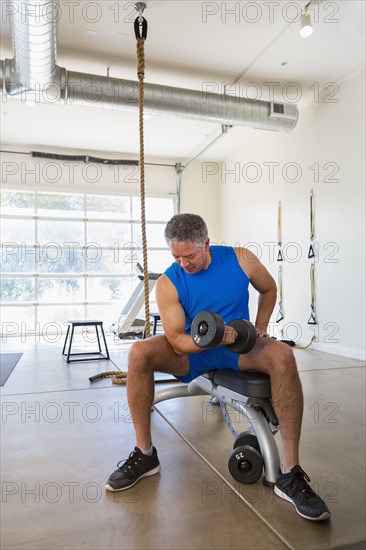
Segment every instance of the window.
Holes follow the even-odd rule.
[[[4,190],[1,194],[1,309],[1,332],[3,336],[35,333],[39,335],[44,331],[64,332],[67,319],[100,318],[107,328],[115,322],[138,282],[136,264],[142,261],[140,217],[140,201],[137,197],[104,195],[53,193],[40,191]],[[146,208],[148,251],[148,267],[150,271],[161,272],[171,263],[172,259],[164,239],[165,222],[174,214],[174,199],[169,197],[146,198]]]

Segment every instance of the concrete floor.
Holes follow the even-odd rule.
[[[293,507],[261,484],[242,485],[232,479],[227,469],[227,460],[232,447],[232,438],[220,414],[208,406],[208,397],[181,398],[161,403],[153,414],[153,436],[161,464],[161,473],[145,479],[128,491],[113,494],[104,491],[104,484],[118,461],[126,458],[133,447],[133,428],[126,401],[126,387],[114,386],[108,378],[91,386],[87,377],[105,370],[126,369],[128,345],[108,339],[112,362],[102,361],[66,364],[61,355],[62,341],[53,344],[24,342],[9,339],[1,348],[2,353],[18,351],[24,354],[2,390],[2,460],[1,545],[2,549],[137,549],[275,549],[279,548],[310,549],[340,548],[357,550],[365,547],[365,366],[363,362],[310,350],[296,352],[305,398],[305,407],[301,450],[302,466],[311,478],[311,484],[327,503],[332,513],[332,521],[318,524],[299,518]],[[234,411],[232,420],[242,422]],[[156,383],[157,390],[164,388],[166,384]],[[281,444],[279,433],[276,437],[280,450]]]

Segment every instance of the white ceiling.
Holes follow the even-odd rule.
[[[144,14],[149,26],[145,47],[146,61],[146,82],[196,89],[209,88],[223,94],[225,84],[227,92],[252,97],[260,91],[264,100],[269,100],[273,89],[277,100],[286,100],[287,91],[291,101],[297,89],[288,83],[296,83],[300,96],[297,107],[301,110],[314,101],[314,88],[321,90],[329,83],[338,83],[355,75],[365,66],[365,4],[363,0],[314,1],[310,8],[314,30],[312,36],[306,39],[300,37],[297,17],[308,0],[288,1],[249,1],[206,2],[194,0],[147,0]],[[1,105],[2,149],[57,150],[68,148],[90,152],[101,151],[120,156],[138,153],[138,113],[65,105],[30,104],[3,96]],[[112,77],[136,80],[136,45],[133,22],[137,14],[131,1],[109,0],[68,2],[60,1],[60,16],[57,45],[57,63],[70,70],[106,75],[108,66]],[[178,161],[192,158],[222,131],[217,124],[185,120],[153,117],[145,121],[145,155]],[[237,126],[201,157],[220,160],[248,141],[256,130]],[[6,13],[2,8],[1,27],[1,58],[12,57],[11,39]],[[6,0],[0,0],[3,8]]]

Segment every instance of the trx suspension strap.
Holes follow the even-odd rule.
[[[311,315],[308,321],[308,325],[317,325],[316,311],[315,302],[315,264],[313,261],[310,266],[310,290],[311,300],[310,298]],[[302,346],[296,345],[295,348],[300,350],[304,350],[310,347],[316,339],[315,333],[310,340],[309,344]]]
[[[147,36],[147,21],[142,14],[147,5],[143,2],[136,2],[135,7],[139,14],[134,23],[134,27],[137,44],[137,59],[138,63],[137,72],[139,83],[139,127],[140,149],[140,191],[141,213],[141,226],[142,238],[143,260],[144,290],[145,312],[145,337],[149,339],[151,332],[150,327],[149,290],[148,264],[147,251],[146,221],[145,214],[145,174],[144,151],[144,134],[143,115],[145,63],[144,46],[145,40]]]
[[[283,261],[282,248],[282,219],[281,221],[282,216],[281,201],[279,201],[278,208],[277,230],[277,238],[279,249],[277,259],[277,261]]]
[[[311,308],[311,314],[308,325],[317,325],[315,301],[315,261],[312,261],[310,267]],[[282,265],[279,265],[278,270],[278,312],[276,320],[276,324],[284,320],[285,316],[283,305],[283,269]],[[314,206],[314,198],[313,191],[311,191],[310,204],[310,247],[308,255],[309,259],[315,258],[315,249],[314,245],[315,229]],[[281,201],[279,201],[278,206],[277,231],[278,252],[277,261],[282,263],[284,260],[282,250],[282,210]],[[311,339],[310,343],[304,346],[295,345],[295,342],[287,340],[281,340],[295,348],[301,350],[307,349],[313,342],[316,339],[315,334]],[[283,328],[278,333],[283,336]]]
[[[279,249],[278,251],[277,262],[283,262],[282,247],[282,215],[281,200],[278,204],[277,217],[277,241]],[[278,270],[278,294],[279,298],[278,305],[278,315],[277,313],[276,323],[280,323],[284,319],[283,304],[282,276],[282,265],[279,265]],[[282,330],[279,332],[282,333]]]
[[[310,195],[310,244],[308,254],[308,258],[310,259],[315,257],[314,243],[315,233],[315,203],[313,190],[311,190]]]
[[[310,245],[308,254],[308,258],[312,260],[310,264],[310,305],[311,313],[307,324],[313,326],[317,325],[316,305],[315,300],[315,258],[316,258],[314,242],[315,234],[315,203],[313,190],[311,190],[310,195]],[[298,349],[307,349],[316,340],[316,336],[313,335],[309,343],[305,346],[294,346]]]
[[[311,314],[307,324],[311,325],[317,325],[317,320],[315,302],[315,249],[314,245],[315,231],[315,202],[313,190],[311,190],[310,193],[310,245],[308,254],[308,258],[312,260],[310,267],[310,302]]]
[[[315,302],[315,264],[313,261],[310,266],[310,302],[311,314],[309,319],[308,322],[309,325],[317,325],[316,307]]]
[[[284,318],[283,306],[282,303],[283,299],[282,280],[282,265],[280,265],[278,269],[278,283],[279,299],[278,306],[279,308],[276,320],[276,323],[280,323]]]
[[[315,263],[311,263],[310,270],[310,276],[311,298],[311,316],[308,322],[309,325],[316,325],[317,323],[316,319],[315,300]],[[295,349],[304,350],[310,347],[316,339],[316,335],[313,335],[309,343],[305,346],[295,345],[293,346]]]

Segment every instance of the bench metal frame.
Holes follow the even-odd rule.
[[[278,422],[272,406],[271,399],[253,395],[253,390],[251,389],[251,397],[222,385],[215,383],[215,370],[210,372],[200,376],[188,384],[181,385],[164,389],[157,393],[154,400],[154,405],[169,399],[199,395],[210,395],[214,398],[210,401],[220,405],[223,416],[228,427],[235,440],[239,435],[229,416],[227,407],[238,411],[250,424],[249,431],[257,437],[264,466],[264,476],[262,480],[265,486],[273,487],[277,479],[280,466],[280,458],[274,436],[279,429]],[[231,374],[226,368],[226,375],[230,378]],[[245,372],[245,377],[250,377],[251,373]],[[233,375],[237,376],[238,372],[233,370]]]

